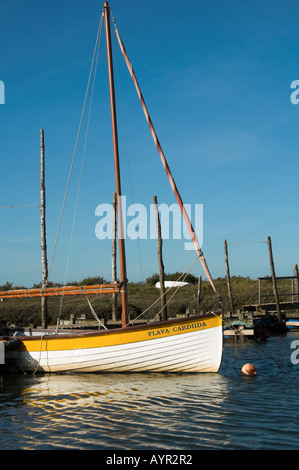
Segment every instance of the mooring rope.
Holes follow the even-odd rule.
[[[274,358],[256,345],[255,343],[251,343],[249,340],[240,329],[232,327],[232,325],[227,321],[223,318],[222,318],[222,322],[224,323],[233,331],[236,349],[236,354],[237,360],[241,366],[238,356],[237,345],[237,336],[239,333],[242,338],[242,342],[244,343],[244,340],[253,345],[263,353],[275,362],[289,373],[289,370]],[[221,317],[214,312],[210,312],[214,315],[219,318],[221,318]]]
[[[289,370],[274,358],[263,350],[264,349],[259,348],[254,342],[254,346],[262,352],[276,363],[281,367],[286,370],[286,372],[290,373],[289,372]]]

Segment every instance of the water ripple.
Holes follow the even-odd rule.
[[[94,374],[2,377],[0,383],[0,414],[1,449],[129,449],[169,450],[224,449],[296,449],[299,445],[299,415],[297,410],[298,382],[297,368],[289,364],[290,370],[289,374],[257,352],[252,346],[240,347],[239,356],[247,362],[254,362],[258,369],[258,377],[248,378],[241,375],[233,346],[226,346],[224,363],[219,374]],[[279,352],[287,363],[289,351],[289,341],[284,342],[285,352],[283,356],[281,339],[270,342],[264,347],[273,354]],[[256,361],[251,361],[254,352]]]

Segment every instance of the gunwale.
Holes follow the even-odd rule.
[[[130,332],[136,332],[145,330],[154,329],[161,327],[165,327],[175,325],[181,323],[188,322],[192,322],[197,320],[201,320],[209,318],[221,317],[221,313],[216,315],[213,313],[206,313],[204,314],[175,318],[171,318],[164,321],[160,321],[152,323],[148,323],[140,325],[129,325],[124,328],[116,328],[104,330],[97,330],[89,331],[91,330],[78,331],[71,333],[50,334],[46,336],[47,340],[54,340],[66,338],[82,337],[105,336],[107,335],[122,334]],[[43,334],[39,335],[31,336],[17,336],[16,338],[22,341],[25,340],[36,341],[40,341],[43,336]],[[5,341],[11,337],[6,336],[0,336],[0,341]]]

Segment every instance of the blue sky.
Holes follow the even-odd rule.
[[[225,274],[223,239],[228,241],[231,274],[255,278],[270,274],[268,251],[265,241],[271,236],[277,276],[293,274],[293,264],[299,263],[298,248],[299,211],[298,206],[299,106],[291,103],[291,82],[299,79],[299,1],[235,0],[113,0],[110,6],[142,90],[163,149],[185,204],[203,204],[203,250],[214,279]],[[1,169],[0,202],[0,283],[30,286],[41,281],[40,215],[38,206],[5,208],[12,205],[37,205],[40,201],[40,157],[39,142],[40,128],[45,131],[48,259],[51,257],[73,152],[103,3],[93,0],[0,0],[0,80],[5,84],[5,104],[0,105],[0,147]],[[89,133],[87,143],[77,216],[67,274],[65,270],[85,132],[80,141],[67,203],[50,277],[53,282],[78,281],[87,276],[101,275],[111,279],[111,240],[100,241],[95,237],[96,207],[102,203],[111,203],[114,189],[113,165],[104,37],[102,35]],[[157,195],[159,203],[171,204],[175,201],[143,114],[138,98],[115,39],[113,39],[117,75],[116,88],[118,97],[120,152],[123,194],[127,194],[127,203],[151,204],[153,195]],[[154,240],[126,240],[128,278],[132,281],[143,281],[159,269]],[[163,245],[165,272],[184,271],[194,259],[195,252],[184,250],[184,240],[166,240]],[[191,273],[205,277],[198,261]]]

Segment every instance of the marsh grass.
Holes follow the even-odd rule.
[[[9,322],[19,326],[40,325],[41,298],[31,299],[9,299],[0,302],[0,321],[3,325]],[[131,320],[138,317],[154,303],[160,297],[160,291],[154,285],[158,276],[155,274],[143,283],[128,283],[128,305],[129,315]],[[195,311],[197,304],[197,279],[192,277],[188,280],[193,283],[178,289],[176,294],[167,306],[169,316],[184,315],[188,309],[190,313]],[[258,303],[258,281],[248,277],[232,276],[231,281],[235,310],[241,309],[243,305]],[[84,314],[87,320],[94,320],[88,304],[86,298],[82,296],[64,297],[62,302],[61,315],[61,320],[70,320],[70,315],[74,315],[78,318]],[[112,300],[110,295],[90,295],[89,299],[99,318],[107,320],[111,319],[111,311]],[[208,281],[204,280],[201,285],[201,294],[199,308],[199,312],[205,312],[219,308],[217,299]],[[49,324],[55,325],[60,311],[61,298],[48,298],[48,312]],[[214,283],[224,303],[225,311],[229,311],[229,305],[226,278],[217,278]],[[271,296],[263,298],[265,302],[273,302],[272,292],[272,281],[262,283],[262,293]],[[278,281],[279,292],[292,292],[290,281]],[[150,319],[160,311],[160,300],[151,309],[146,312],[145,318]],[[85,285],[99,283],[99,277],[85,279],[80,282],[70,284]],[[167,275],[165,279],[178,279],[177,273]],[[13,287],[11,283],[0,286],[1,290]],[[166,295],[167,301],[172,296],[173,288]],[[119,315],[121,310],[120,295],[118,301]],[[290,297],[283,296],[282,300],[290,300]],[[101,278],[100,282],[106,281]]]

